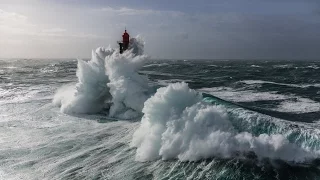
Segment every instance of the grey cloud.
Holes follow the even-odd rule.
[[[178,33],[177,35],[174,36],[179,40],[184,40],[188,39],[189,36],[188,33],[184,32],[180,32],[182,33]]]

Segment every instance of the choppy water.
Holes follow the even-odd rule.
[[[139,126],[139,120],[131,121],[113,119],[107,118],[106,113],[67,115],[60,112],[59,108],[52,105],[52,99],[56,90],[64,84],[77,82],[76,74],[77,62],[73,60],[0,60],[0,179],[177,179],[320,179],[319,161],[315,159],[312,163],[293,164],[289,162],[277,161],[258,161],[254,158],[227,158],[215,157],[195,162],[181,162],[175,159],[164,161],[160,159],[144,163],[135,161],[136,149],[129,146],[134,132]],[[255,135],[278,133],[285,135],[291,142],[316,151],[320,151],[320,133],[319,129],[320,111],[320,62],[304,61],[253,61],[243,60],[235,61],[172,60],[148,62],[138,73],[148,76],[149,83],[161,87],[170,83],[184,81],[188,83],[189,87],[225,100],[222,104],[226,105],[235,126],[241,131],[247,131]]]

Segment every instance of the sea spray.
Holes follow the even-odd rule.
[[[175,83],[157,90],[156,94],[146,101],[142,112],[144,113],[139,129],[134,133],[131,145],[137,148],[136,161],[146,161],[155,160],[161,158],[165,160],[177,158],[182,161],[197,161],[203,159],[215,157],[230,158],[238,158],[243,157],[252,152],[261,160],[266,158],[271,159],[278,159],[290,162],[308,162],[318,157],[318,152],[310,151],[290,142],[282,134],[262,134],[255,136],[248,132],[237,132],[229,121],[226,109],[222,106],[217,106],[201,101],[202,96],[195,91],[188,88],[187,83]]]
[[[129,49],[131,49],[131,52],[135,55],[143,55],[144,53],[144,45],[145,43],[143,39],[139,34],[137,37],[133,38],[130,39],[129,45]]]
[[[120,55],[119,50],[115,50],[110,47],[106,48],[97,48],[97,50],[92,52],[92,59],[87,62],[82,60],[78,60],[78,65],[77,72],[78,82],[75,86],[71,84],[61,87],[57,92],[53,100],[54,104],[61,107],[61,111],[68,114],[81,113],[94,113],[99,112],[106,106],[111,106],[109,112],[109,116],[124,119],[130,119],[138,117],[142,115],[141,112],[145,101],[150,95],[150,90],[147,79],[137,73],[149,56],[143,55],[144,42],[141,37],[137,36],[136,38],[130,38],[129,50]]]
[[[104,58],[108,55],[114,53],[114,50],[110,48],[97,48],[97,50],[92,52],[92,59],[88,62],[78,59],[77,72],[78,82],[75,86],[71,85],[64,86],[58,90],[54,97],[53,102],[56,106],[61,106],[61,111],[68,114],[79,113],[95,113],[101,111],[105,104],[105,101],[110,100],[111,98],[107,84],[109,81],[108,77],[105,72],[105,62]]]
[[[319,156],[317,152],[301,148],[296,144],[290,143],[282,134],[266,134],[254,135],[248,132],[238,132],[233,126],[229,119],[228,114],[224,106],[214,105],[202,101],[202,95],[189,88],[186,83],[176,83],[160,89],[150,98],[151,93],[147,78],[136,73],[144,64],[148,57],[143,54],[143,41],[135,38],[130,45],[132,49],[120,54],[118,50],[99,48],[92,53],[92,59],[86,62],[79,59],[77,72],[78,82],[76,86],[68,85],[59,89],[54,99],[55,104],[61,106],[61,111],[65,113],[92,113],[99,112],[108,102],[111,106],[109,110],[109,116],[124,119],[136,118],[143,115],[139,129],[134,134],[131,145],[137,148],[136,161],[148,161],[160,158],[165,160],[177,158],[182,161],[197,161],[203,159],[215,157],[230,158],[246,156],[252,152],[260,159],[279,159],[291,162],[307,162]]]
[[[108,76],[110,80],[108,84],[112,98],[112,107],[111,105],[109,116],[114,117],[125,119],[129,119],[137,117],[141,115],[142,108],[144,103],[150,95],[149,91],[148,80],[144,77],[138,74],[137,70],[142,67],[144,63],[148,56],[142,55],[135,56],[131,51],[127,51],[122,54],[115,53],[111,55],[106,57],[106,67]]]
[[[109,87],[112,98],[112,103],[109,112],[109,116],[118,118],[123,119],[131,119],[143,116],[142,115],[142,110],[144,102],[149,98],[151,93],[147,78],[138,74],[138,70],[143,66],[148,59],[148,56],[143,54],[144,43],[143,39],[139,36],[130,39],[129,50],[124,52],[123,54],[118,53],[118,51],[110,55],[105,58],[106,66],[106,73],[111,81],[106,85]]]

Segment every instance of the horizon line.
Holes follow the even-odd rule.
[[[277,60],[281,60],[285,61],[292,60],[299,60],[316,61],[320,61],[320,57],[318,58],[304,58],[306,59],[300,58],[150,58],[150,60],[263,60],[268,61],[268,60],[272,61]],[[68,60],[72,60],[85,59],[83,60],[91,59],[91,57],[84,57],[80,58],[74,57],[61,57],[57,58],[43,57],[20,57],[14,57],[10,58],[0,57],[0,60],[64,60],[62,59]]]

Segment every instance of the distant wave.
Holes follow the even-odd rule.
[[[144,67],[158,67],[171,65],[167,63],[161,63],[159,64],[150,64],[142,66]]]
[[[193,80],[181,79],[172,79],[168,80],[158,80],[157,84],[164,86],[166,86],[172,83],[180,82],[184,82],[188,83],[193,82]]]
[[[237,90],[232,88],[226,87],[215,87],[211,88],[205,88],[197,89],[201,92],[205,92],[224,99],[237,102],[248,102],[266,100],[284,100],[289,98],[290,97],[280,94],[275,93],[277,92],[258,92],[250,90]]]
[[[316,65],[309,65],[311,66],[307,66],[306,68],[317,69],[318,69],[320,68]]]
[[[320,112],[320,103],[306,98],[291,98],[293,99],[286,100],[280,103],[275,110],[281,112],[286,112],[303,113],[316,112]]]
[[[148,71],[142,70],[144,71],[139,71],[144,74],[157,75],[169,76],[173,76],[173,75],[177,76],[177,74],[165,73],[161,73],[154,71]]]
[[[238,82],[240,82],[251,85],[254,84],[272,84],[286,86],[301,88],[315,87],[319,87],[320,89],[320,84],[294,84],[278,83],[269,81],[257,80],[245,80],[241,81]]]
[[[251,65],[251,67],[258,68],[262,67],[258,65],[253,65],[255,64]]]
[[[282,68],[280,69],[285,68],[290,68],[294,66],[291,64],[284,64],[282,65],[275,65],[272,67],[277,68]]]
[[[292,65],[294,64],[286,64],[282,65],[275,65],[272,67],[277,68],[283,69],[286,68],[294,68],[298,69],[303,68],[315,69],[319,69],[320,68],[316,65],[315,64],[303,67],[295,66]]]
[[[317,102],[310,99],[297,96],[293,95],[288,95],[278,94],[274,91],[270,92],[259,92],[251,90],[240,90],[234,89],[227,87],[215,87],[213,88],[202,88],[198,90],[201,92],[205,92],[221,98],[227,100],[235,102],[243,102],[266,101],[275,101],[273,100],[281,101],[279,105],[275,108],[271,109],[277,111],[282,112],[303,113],[316,112],[320,111],[320,102]]]

